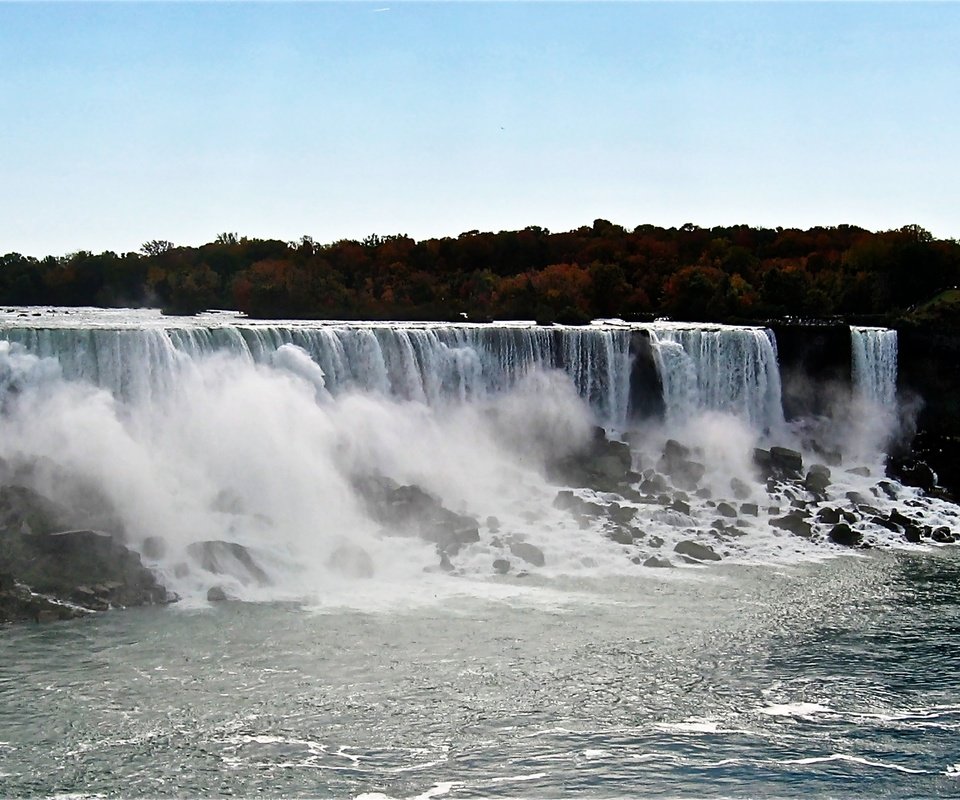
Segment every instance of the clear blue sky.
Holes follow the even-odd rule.
[[[563,231],[602,217],[626,226],[739,223],[792,226],[851,223],[878,230],[916,222],[941,237],[960,238],[960,4],[415,3],[378,0],[374,3],[260,4],[0,4],[0,252],[60,254],[80,249],[130,251],[151,238],[198,245],[225,231],[292,240],[306,233],[321,241],[403,232],[416,238],[537,225]]]

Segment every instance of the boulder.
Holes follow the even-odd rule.
[[[202,569],[215,575],[228,574],[244,584],[255,583],[261,586],[270,585],[271,582],[267,574],[254,560],[248,549],[243,545],[233,542],[221,540],[206,540],[190,544],[187,548],[187,552]]]
[[[812,534],[811,524],[807,521],[806,514],[801,511],[792,511],[784,516],[770,520],[770,524],[775,527],[805,538],[810,538]]]
[[[208,589],[206,597],[209,602],[222,602],[228,599],[227,595],[221,586],[213,586]]]
[[[511,565],[508,559],[499,558],[494,560],[492,565],[495,572],[501,575],[507,574],[510,571]]]
[[[643,567],[656,568],[673,568],[674,566],[669,560],[655,556],[651,556],[642,562]]]
[[[689,540],[684,540],[677,543],[674,548],[674,551],[683,556],[694,559],[697,561],[720,561],[722,557],[709,547]]]
[[[720,502],[717,506],[717,511],[721,516],[729,518],[736,518],[738,514],[736,509],[729,503],[725,502]]]
[[[823,494],[831,482],[831,471],[827,466],[819,464],[814,464],[809,469],[804,481],[806,489],[815,494]]]
[[[823,507],[818,512],[816,518],[819,522],[830,524],[836,524],[840,522],[841,517],[841,513],[839,509],[832,507]]]
[[[545,557],[543,551],[534,545],[526,542],[511,542],[509,546],[510,552],[516,557],[534,566],[541,567],[545,566]]]
[[[756,517],[759,515],[759,506],[755,503],[741,503],[740,508],[740,512],[745,515]]]
[[[871,473],[870,469],[865,466],[858,466],[846,470],[848,473],[862,477],[870,477]]]
[[[942,526],[933,530],[930,535],[932,541],[943,544],[951,544],[956,542],[956,537],[949,527]]]
[[[833,526],[828,536],[829,540],[836,544],[848,547],[855,547],[862,545],[862,535],[859,531],[853,530],[850,526],[845,523],[840,523]]]
[[[346,576],[354,578],[371,578],[374,574],[374,565],[372,559],[365,549],[358,545],[349,542],[345,542],[338,545],[331,553],[327,560],[328,567]]]
[[[750,497],[752,492],[750,486],[745,482],[736,477],[730,478],[730,487],[733,492],[736,499],[740,500],[744,500]]]
[[[787,448],[778,446],[770,447],[770,458],[771,464],[774,470],[786,476],[800,478],[803,468],[802,455],[797,451]]]

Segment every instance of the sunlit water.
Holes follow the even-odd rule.
[[[202,610],[154,609],[112,613],[81,622],[7,629],[0,638],[0,784],[3,795],[211,795],[448,797],[593,795],[905,797],[957,795],[960,679],[951,662],[960,644],[957,598],[960,559],[945,549],[933,555],[875,554],[781,569],[723,566],[618,580],[533,583],[534,578],[491,579],[491,583],[524,584],[523,592],[507,597],[468,595],[432,604],[365,612],[295,605],[231,603]]]

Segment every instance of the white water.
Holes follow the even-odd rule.
[[[541,328],[521,323],[492,326],[314,323],[257,323],[221,313],[186,319],[160,317],[156,312],[40,310],[0,314],[0,389],[4,413],[0,458],[43,493],[71,508],[80,499],[102,495],[118,517],[129,543],[140,550],[151,536],[164,542],[167,550],[153,562],[168,585],[189,600],[202,598],[213,580],[187,554],[189,544],[218,538],[245,545],[273,582],[260,588],[238,575],[215,579],[235,595],[250,598],[313,598],[319,604],[417,602],[467,590],[465,583],[438,573],[435,547],[419,539],[393,535],[371,519],[353,485],[354,479],[377,474],[433,492],[449,509],[481,520],[481,541],[457,555],[456,572],[494,593],[526,592],[525,583],[490,582],[492,560],[507,555],[509,541],[529,541],[547,554],[542,576],[637,573],[635,562],[654,554],[671,555],[674,543],[687,538],[709,543],[728,560],[773,563],[824,556],[829,549],[773,529],[766,523],[793,499],[768,496],[755,474],[750,452],[759,442],[791,443],[783,428],[775,345],[763,329],[722,326],[596,324],[588,328]],[[646,426],[632,437],[636,468],[653,465],[668,435],[695,446],[708,471],[703,481],[717,502],[729,497],[734,476],[749,486],[760,513],[743,518],[738,536],[719,542],[710,527],[717,514],[710,497],[687,497],[691,513],[620,499],[647,538],[626,546],[607,539],[608,522],[601,517],[583,528],[566,512],[552,507],[558,487],[545,477],[545,465],[585,445],[596,422],[621,431],[629,419],[630,337],[637,329],[649,332],[667,404],[665,423]],[[330,566],[331,555],[346,543],[371,555],[377,581],[360,583]],[[847,490],[867,493],[879,507],[888,501],[873,490],[881,467],[872,461],[868,478],[836,469],[829,500],[841,504]],[[930,524],[956,523],[949,508],[931,505],[924,511]],[[863,524],[864,534],[879,545],[889,533]],[[581,497],[605,506],[612,498],[581,489]]]
[[[898,367],[897,360],[898,351],[897,342],[897,332],[893,330],[873,327],[851,326],[852,360],[852,376],[855,389],[866,399],[883,408],[894,408],[896,403],[896,387]]]

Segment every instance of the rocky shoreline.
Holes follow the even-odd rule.
[[[845,463],[840,453],[819,448],[819,461],[805,464],[801,452],[777,445],[753,451],[751,483],[732,476],[720,492],[709,474],[702,451],[670,438],[651,459],[650,444],[635,432],[621,442],[597,427],[587,446],[548,465],[548,477],[557,487],[553,507],[572,516],[581,528],[595,530],[620,547],[631,562],[651,569],[716,562],[736,553],[736,540],[763,525],[810,542],[854,548],[875,547],[878,535],[909,544],[952,544],[957,540],[956,527],[929,524],[915,495],[903,486],[918,487],[926,496],[953,499],[917,450],[888,460],[887,475],[872,473],[868,466]],[[104,501],[86,495],[87,508],[65,508],[30,487],[30,472],[0,466],[0,623],[65,621],[116,608],[173,603],[177,599],[142,561],[141,553],[127,544],[123,530]],[[480,517],[446,508],[441,499],[416,484],[402,485],[382,475],[354,477],[353,486],[383,536],[414,536],[435,546],[438,572],[459,573],[458,556],[476,544],[490,553],[490,574],[522,576],[549,563],[550,553],[503,527],[495,516]],[[246,585],[269,585],[272,579],[249,550],[236,542],[213,540],[190,544],[176,574],[199,569],[209,580],[208,601],[231,599],[216,576],[228,576]],[[356,579],[374,575],[373,559],[361,546],[345,542],[333,550],[326,566]],[[153,563],[163,556],[163,541],[145,540],[138,549]],[[649,529],[651,520],[678,533],[669,543]],[[854,475],[868,488],[861,492],[835,488]]]

